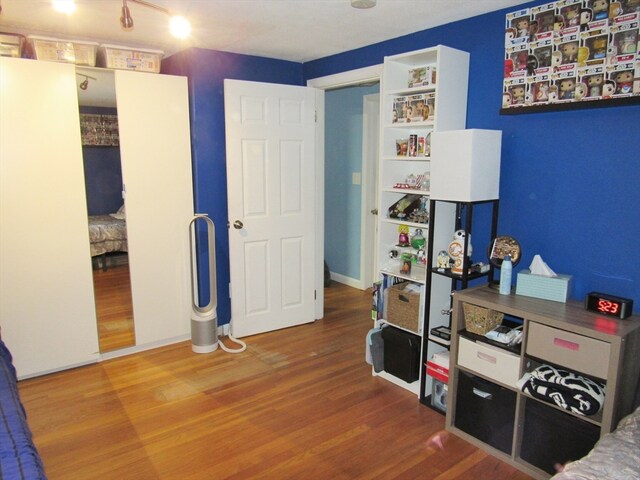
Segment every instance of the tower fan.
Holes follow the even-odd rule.
[[[192,349],[194,353],[207,353],[215,351],[219,345],[224,350],[231,353],[240,353],[246,349],[246,344],[240,340],[235,339],[229,333],[228,338],[241,346],[237,349],[231,349],[225,346],[218,338],[217,307],[217,289],[216,266],[215,237],[215,226],[212,220],[205,214],[196,214],[189,224],[190,236],[190,251],[192,271],[191,280],[192,303],[191,316],[191,327]],[[207,237],[207,243],[209,283],[209,303],[204,306],[200,306],[198,301],[199,279],[197,268],[197,256],[194,252],[195,246],[196,227],[198,220],[204,221],[206,225]]]

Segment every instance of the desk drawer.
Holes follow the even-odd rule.
[[[607,378],[610,354],[610,344],[605,342],[533,322],[530,322],[528,331],[526,352],[530,355],[550,362],[565,368],[603,379]]]
[[[506,385],[513,387],[519,379],[520,373],[520,357],[516,355],[498,348],[492,348],[481,343],[477,343],[460,336],[459,345],[458,364],[463,367]]]

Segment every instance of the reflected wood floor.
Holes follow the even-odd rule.
[[[132,299],[130,277],[128,264],[109,267],[105,272],[100,268],[94,269],[93,273],[97,320],[98,324],[99,348],[102,353],[135,345],[135,338]]]
[[[42,377],[21,381],[19,387],[33,433],[50,480],[67,479],[290,479],[508,479],[525,480],[530,478],[454,436],[445,434],[442,449],[428,439],[444,430],[444,417],[419,403],[416,396],[371,374],[371,367],[364,363],[365,337],[372,324],[369,318],[370,294],[335,283],[326,290],[325,318],[312,324],[249,337],[247,351],[232,355],[219,350],[209,354],[192,354],[189,341]]]

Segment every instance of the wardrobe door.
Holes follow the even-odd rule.
[[[74,65],[0,57],[0,321],[3,339],[12,353],[18,375],[22,378],[98,360],[98,340],[94,299],[76,84]]]
[[[136,338],[137,346],[164,342],[190,334],[190,292],[189,223],[193,215],[193,203],[187,78],[181,77],[122,71],[115,71],[115,78],[123,179],[125,186],[125,200],[128,234],[129,256]]]

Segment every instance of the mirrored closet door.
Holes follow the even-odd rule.
[[[114,72],[103,69],[76,68],[76,78],[77,82],[87,207],[95,300],[100,353],[135,346],[135,333],[129,264],[126,210],[123,193],[123,184]]]

